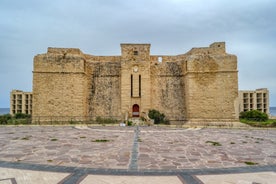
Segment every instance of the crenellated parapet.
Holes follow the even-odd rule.
[[[48,52],[44,54],[40,54],[35,56],[34,59],[34,73],[37,72],[46,72],[53,73],[57,72],[70,73],[84,73],[85,71],[85,64],[86,60],[85,57],[82,52],[78,49],[74,49],[70,48],[71,49],[61,48],[48,48]]]

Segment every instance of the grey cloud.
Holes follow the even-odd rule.
[[[239,85],[241,89],[266,87],[270,89],[271,95],[271,104],[276,107],[276,88],[274,82],[276,78],[273,70],[276,65],[274,61],[275,55],[276,40],[274,39],[276,31],[276,2],[272,0],[233,1],[219,0],[206,1],[202,0],[159,0],[135,0],[131,1],[119,0],[80,0],[58,0],[54,1],[40,0],[27,0],[23,1],[9,0],[1,0],[0,5],[0,16],[4,17],[0,22],[0,47],[1,79],[10,78],[9,82],[3,82],[0,99],[0,107],[9,107],[9,91],[14,88],[30,91],[32,83],[32,62],[34,55],[45,52],[49,46],[58,47],[76,47],[89,54],[102,55],[120,55],[120,43],[127,42],[152,43],[152,54],[165,54],[170,55],[184,53],[194,47],[206,46],[215,41],[226,41],[228,53],[237,54],[239,61]]]

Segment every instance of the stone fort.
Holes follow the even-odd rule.
[[[33,109],[32,116],[37,119],[44,120],[63,118],[81,120],[98,117],[109,117],[121,120],[129,118],[145,116],[150,109],[155,109],[165,114],[172,123],[185,122],[234,122],[238,120],[238,85],[237,56],[226,53],[224,42],[215,42],[208,47],[198,48],[194,48],[184,54],[170,56],[166,55],[150,55],[150,44],[121,44],[121,56],[99,56],[82,53],[81,49],[69,48],[48,48],[47,54],[39,54],[34,57],[33,83]]]

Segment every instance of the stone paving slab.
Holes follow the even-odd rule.
[[[205,184],[233,184],[231,183],[238,184],[275,184],[276,182],[276,173],[274,172],[260,172],[258,173],[253,173],[255,174],[249,173],[237,174],[233,174],[213,175],[208,175],[196,176]]]
[[[64,179],[70,175],[70,173],[62,173],[48,172],[36,171],[24,170],[16,169],[4,168],[0,168],[0,184],[37,184],[62,183]]]
[[[84,180],[79,183],[82,184],[92,184],[90,183],[97,184],[183,184],[180,179],[176,176],[122,176],[102,175],[88,175]]]

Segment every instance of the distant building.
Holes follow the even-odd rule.
[[[264,88],[260,89],[252,90],[243,90],[239,91],[239,112],[243,112],[253,110],[258,110],[265,113],[269,115],[269,93],[268,89]]]
[[[12,90],[12,92],[10,94],[10,114],[13,115],[17,113],[30,114],[32,114],[32,92],[24,92],[20,90]]]

